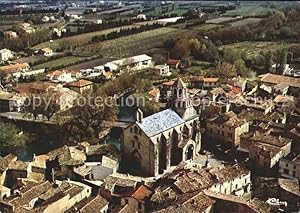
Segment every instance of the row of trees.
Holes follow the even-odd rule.
[[[91,43],[100,42],[107,40],[110,40],[118,38],[135,34],[151,30],[159,28],[164,26],[163,24],[156,23],[149,25],[150,24],[143,25],[139,27],[136,27],[124,29],[123,28],[118,31],[114,31],[107,34],[92,37],[91,42]]]

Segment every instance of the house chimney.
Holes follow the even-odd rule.
[[[142,123],[143,118],[143,114],[142,110],[138,108],[136,112],[135,120],[140,123]]]

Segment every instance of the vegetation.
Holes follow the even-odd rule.
[[[2,156],[7,154],[12,153],[16,154],[20,148],[22,148],[25,144],[27,140],[27,137],[14,125],[10,123],[8,123],[0,122],[0,155],[2,155]]]

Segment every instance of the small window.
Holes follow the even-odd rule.
[[[289,170],[288,169],[284,169],[284,173],[287,174],[289,174]]]
[[[296,177],[296,171],[293,171],[293,176]]]
[[[132,141],[132,147],[136,146],[134,145],[134,141]]]
[[[288,164],[286,164],[286,167],[288,167]]]
[[[224,131],[222,131],[222,136],[224,136]]]
[[[293,168],[296,169],[296,165],[295,164]]]
[[[140,149],[140,142],[138,142],[138,149]]]
[[[238,188],[238,184],[236,184],[235,188],[237,189]]]
[[[133,128],[131,126],[130,130],[131,134],[133,132]]]
[[[142,203],[139,202],[138,204],[138,208],[139,210],[142,209]]]
[[[128,204],[128,199],[125,199],[125,204]]]

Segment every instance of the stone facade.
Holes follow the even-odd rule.
[[[144,118],[142,113],[139,109],[136,116],[136,122],[124,130],[123,135],[123,156],[126,163],[126,168],[130,167],[133,173],[146,176],[155,176],[163,173],[172,166],[177,166],[180,162],[192,159],[197,155],[201,148],[201,138],[199,122],[199,117],[194,109],[191,105],[186,86],[180,78],[173,84],[172,94],[173,98],[169,105],[174,109],[168,109]]]

